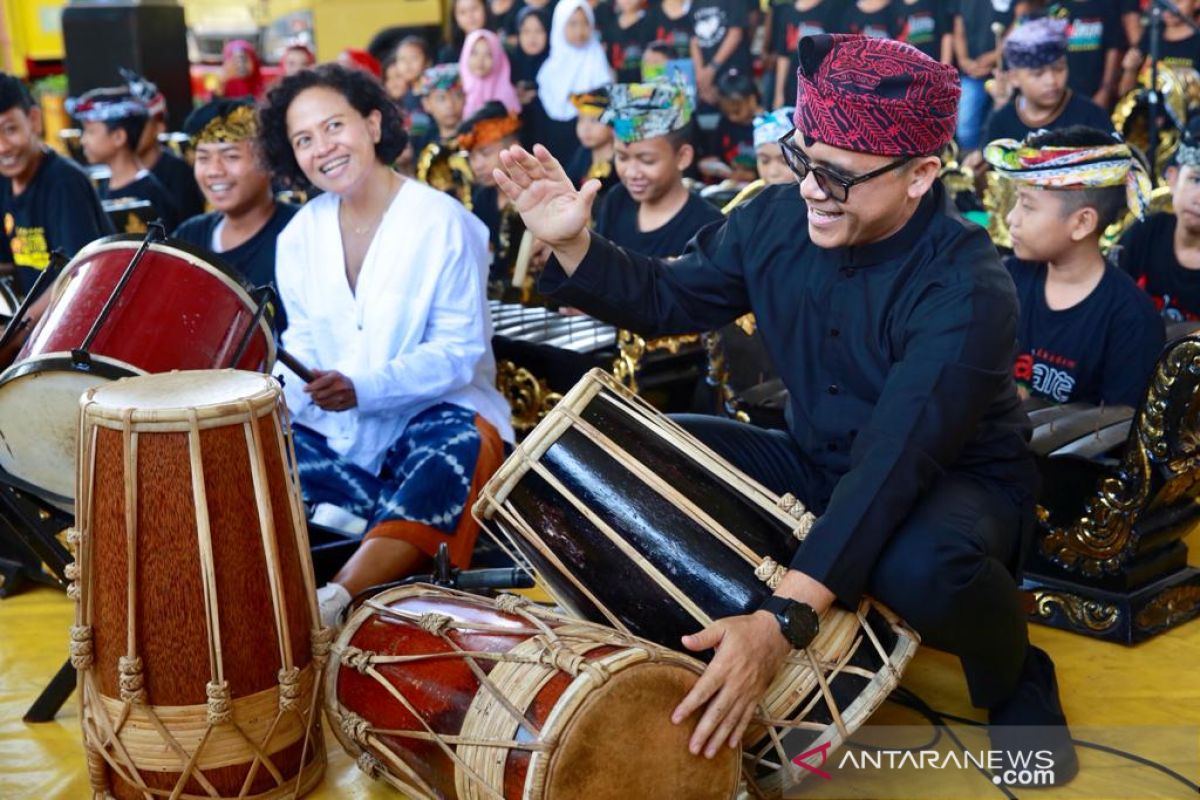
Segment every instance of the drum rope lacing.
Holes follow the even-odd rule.
[[[199,451],[199,424],[195,408],[188,413],[192,484],[199,537],[200,567],[212,679],[205,685],[205,704],[175,711],[169,723],[159,716],[158,707],[146,703],[144,666],[137,647],[138,604],[137,467],[138,433],[132,428],[133,409],[124,409],[120,418],[126,480],[124,511],[127,582],[126,611],[126,653],[118,657],[118,687],[123,708],[112,718],[104,705],[107,701],[96,685],[93,626],[90,596],[95,574],[88,564],[91,552],[91,488],[95,454],[95,424],[89,431],[84,412],[80,416],[80,442],[92,433],[90,459],[79,458],[77,477],[80,487],[77,528],[68,530],[67,541],[77,555],[69,575],[77,604],[77,624],[70,628],[71,664],[81,671],[84,737],[92,786],[99,795],[110,796],[109,775],[113,774],[142,794],[157,794],[140,775],[139,761],[175,756],[180,774],[172,798],[193,780],[207,797],[225,796],[207,779],[200,756],[220,764],[234,748],[227,733],[216,744],[215,726],[231,726],[235,735],[247,748],[249,774],[237,797],[248,798],[253,778],[260,768],[270,774],[275,788],[253,795],[262,798],[294,797],[319,773],[323,758],[308,757],[318,715],[316,685],[329,652],[334,632],[325,626],[311,628],[312,668],[299,669],[292,663],[289,649],[279,672],[275,715],[262,715],[261,698],[233,698],[228,681],[223,676],[212,542]],[[269,749],[275,736],[294,735],[293,728],[302,732],[301,766],[294,778],[285,777],[272,762]],[[146,731],[146,724],[162,738],[150,753],[136,738],[127,743],[120,733],[128,726]],[[193,752],[188,752],[180,741],[192,741],[182,732],[202,719],[208,724]],[[256,426],[247,426],[247,441],[259,457],[259,477],[263,479],[262,443]],[[276,419],[279,454],[285,466],[295,462]],[[277,623],[283,619],[282,584],[271,586]],[[299,498],[299,484],[289,473],[287,486],[294,517]],[[259,719],[264,741],[255,741],[247,732]],[[267,554],[278,560],[276,540],[272,526]],[[310,569],[301,571],[309,595],[314,593]],[[316,621],[315,597],[305,610],[309,619]],[[260,527],[268,506],[259,496]],[[293,715],[297,725],[283,725],[284,714]],[[239,702],[244,702],[246,717],[238,722]],[[256,484],[256,492],[266,490],[265,478]],[[136,719],[130,710],[136,705],[143,719]]]

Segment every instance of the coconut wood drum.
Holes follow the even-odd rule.
[[[50,304],[0,378],[0,436],[7,446],[0,448],[0,467],[46,499],[68,508],[74,496],[74,465],[79,397],[90,387],[125,376],[171,371],[233,367],[250,370],[270,370],[274,360],[274,338],[266,319],[255,320],[257,305],[248,288],[231,268],[178,242],[152,242],[123,285],[122,280],[143,238],[117,236],[95,242],[78,253],[50,288]]]
[[[697,679],[702,668],[698,661],[615,631],[562,616],[511,595],[492,600],[420,584],[388,590],[372,599],[349,618],[332,649],[338,664],[326,673],[325,702],[331,726],[360,767],[412,797],[470,800],[625,800],[636,797],[705,799],[732,798],[739,782],[739,753],[726,747],[712,760],[690,755],[686,745],[697,716],[676,727],[669,716]]]
[[[276,799],[302,796],[319,782],[326,766],[317,697],[331,632],[319,627],[311,560],[294,458],[285,431],[287,420],[278,385],[267,375],[229,370],[168,373],[120,380],[88,391],[81,400],[77,527],[69,534],[76,550],[69,592],[77,601],[76,625],[71,629],[71,661],[77,669],[83,733],[93,790],[124,800],[147,797]]]
[[[485,487],[473,511],[483,526],[517,562],[539,577],[556,602],[576,615],[671,648],[681,648],[680,639],[723,617],[752,613],[770,595],[815,519],[793,496],[778,497],[748,477],[605,373],[595,369],[576,385],[526,438]],[[766,695],[758,719],[789,731],[797,747],[808,749],[830,741],[835,746],[862,724],[895,687],[919,640],[890,610],[866,597],[856,609],[831,608],[821,619],[820,633],[807,650],[794,652]],[[781,756],[777,733],[758,727],[746,736],[756,757]],[[765,792],[777,791],[786,776],[775,774],[759,786]]]

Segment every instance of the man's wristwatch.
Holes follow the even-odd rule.
[[[759,608],[772,614],[778,623],[784,637],[794,649],[802,649],[807,647],[817,635],[819,628],[819,617],[815,610],[808,604],[778,596],[771,596]]]

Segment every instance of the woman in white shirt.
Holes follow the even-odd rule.
[[[276,277],[289,322],[282,344],[317,376],[308,384],[291,374],[284,391],[292,417],[302,488],[308,503],[332,503],[368,520],[368,532],[358,552],[319,594],[324,622],[331,624],[357,591],[417,571],[444,541],[456,566],[468,565],[478,529],[468,513],[475,494],[503,459],[503,441],[512,441],[508,406],[496,389],[491,325],[485,298],[488,231],[454,199],[396,173],[390,166],[406,144],[398,113],[379,83],[364,73],[324,64],[284,79],[271,91],[261,112],[260,143],[274,175],[324,192],[301,209],[277,239]]]

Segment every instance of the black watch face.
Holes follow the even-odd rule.
[[[792,603],[783,614],[784,620],[784,635],[794,647],[799,648],[806,647],[817,634],[816,615],[812,610],[797,603]]]

